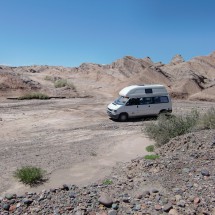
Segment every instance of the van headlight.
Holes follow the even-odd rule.
[[[114,113],[117,113],[117,110],[114,110]]]

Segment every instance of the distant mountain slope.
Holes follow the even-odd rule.
[[[128,85],[135,84],[150,84],[157,83],[165,85],[173,97],[196,100],[215,100],[215,52],[207,56],[196,57],[187,62],[186,63],[181,55],[176,55],[169,64],[164,64],[160,62],[154,63],[149,57],[141,59],[137,59],[130,56],[126,56],[108,65],[102,65],[91,63],[83,63],[78,67],[68,68],[70,67],[50,66],[35,66],[13,67],[0,66],[0,95],[5,97],[19,95],[29,91],[39,91],[44,92],[52,96],[64,95],[67,97],[71,97],[83,95],[99,96],[106,96],[110,97],[117,96],[120,89]],[[56,88],[55,89],[54,82],[59,79],[65,79],[76,87],[72,89],[68,87]]]

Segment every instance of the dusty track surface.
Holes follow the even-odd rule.
[[[1,173],[0,186],[0,192],[7,191],[9,188],[16,192],[29,190],[29,188],[24,187],[14,181],[12,174],[14,170],[25,165],[33,165],[38,166],[53,174],[50,178],[49,182],[42,186],[34,189],[41,189],[48,186],[56,186],[66,182],[81,184],[88,183],[93,177],[97,179],[107,173],[116,162],[121,161],[126,161],[144,153],[145,146],[151,142],[147,140],[143,145],[144,137],[141,136],[142,121],[124,123],[114,122],[109,119],[106,114],[106,103],[99,100],[91,99],[68,99],[68,100],[28,101],[12,101],[0,104],[1,118],[0,124],[1,126],[0,134],[1,138],[0,143],[0,154],[1,160],[0,169]]]
[[[65,183],[83,185],[92,182],[105,176],[117,162],[126,161],[145,154],[145,146],[154,143],[145,138],[141,129],[147,121],[141,120],[135,120],[123,123],[111,121],[107,116],[105,111],[108,101],[94,98],[80,99],[73,99],[38,101],[37,100],[27,101],[7,101],[0,104],[0,128],[0,157],[1,161],[0,166],[1,175],[0,182],[0,194],[11,191],[19,193],[22,192],[39,190],[53,186],[59,186]],[[41,186],[34,188],[25,187],[14,180],[13,173],[16,169],[25,165],[33,165],[38,166],[46,170],[50,178],[48,182]],[[182,113],[189,111],[193,108],[203,111],[212,106],[215,107],[215,103],[203,102],[196,102],[174,101],[174,113]]]

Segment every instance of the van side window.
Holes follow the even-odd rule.
[[[169,101],[168,97],[166,96],[161,96],[160,99],[160,103],[168,103]]]
[[[148,88],[150,89],[145,89],[145,93],[148,94],[149,93],[153,93],[152,89]]]
[[[168,97],[166,96],[156,96],[158,97],[154,97],[154,102],[155,104],[162,103],[168,103],[169,101]]]
[[[139,99],[141,100],[139,101],[140,105],[145,105],[154,103],[153,102],[153,101],[152,97],[144,97]]]
[[[130,98],[126,104],[126,106],[139,105],[139,98]]]

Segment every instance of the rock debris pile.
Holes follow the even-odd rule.
[[[85,187],[78,187],[74,185],[64,185],[61,187],[48,190],[44,190],[39,193],[27,193],[21,196],[14,194],[10,194],[0,197],[0,214],[50,214],[67,214],[82,215],[86,214],[93,215],[124,215],[128,214],[147,215],[163,214],[180,215],[215,215],[215,147],[214,130],[192,133],[178,137],[172,140],[167,144],[157,150],[160,158],[153,161],[142,158],[133,159],[130,163],[121,163],[115,168],[110,176],[103,180]]]

